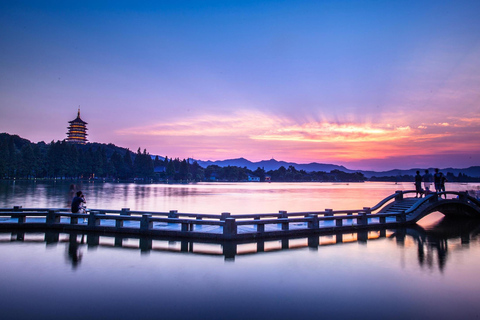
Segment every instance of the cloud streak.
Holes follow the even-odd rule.
[[[149,147],[154,150],[164,147],[170,148],[181,147],[176,152],[192,155],[206,156],[216,159],[243,157],[258,159],[265,159],[273,154],[281,159],[290,160],[316,161],[347,162],[362,159],[384,159],[408,155],[419,156],[452,152],[465,153],[474,150],[480,150],[480,143],[472,137],[480,133],[480,118],[450,118],[447,122],[423,123],[415,127],[398,123],[383,124],[373,123],[343,123],[323,121],[307,121],[301,122],[289,118],[258,111],[239,111],[231,114],[218,115],[205,115],[143,127],[133,127],[117,131],[117,134],[143,141],[162,141]]]

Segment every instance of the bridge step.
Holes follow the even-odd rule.
[[[379,212],[383,213],[390,213],[395,212],[406,211],[412,207],[419,199],[417,198],[407,198],[402,200],[398,200],[394,202],[389,206],[386,207]]]

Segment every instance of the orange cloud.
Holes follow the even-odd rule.
[[[151,151],[163,154],[194,156],[205,159],[221,159],[237,157],[246,157],[250,159],[265,159],[273,156],[287,160],[306,161],[330,161],[368,159],[383,159],[397,156],[430,154],[480,149],[480,143],[471,135],[480,133],[480,119],[468,118],[451,118],[438,122],[415,124],[392,122],[388,124],[347,122],[343,123],[307,120],[302,122],[285,117],[256,111],[247,110],[228,115],[204,115],[176,121],[164,122],[144,127],[126,128],[117,132],[118,134],[147,142],[149,151],[161,148],[163,152]]]

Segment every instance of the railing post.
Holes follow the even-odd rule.
[[[18,216],[18,224],[24,224],[26,221],[26,216]],[[13,209],[13,211],[21,211],[22,207],[23,206],[14,206]]]
[[[334,216],[333,211],[333,209],[325,209],[325,215],[326,217],[330,217]]]
[[[52,210],[48,210],[47,217],[46,216],[46,221],[47,225],[51,225],[55,224],[60,223],[60,216],[57,215],[57,212],[59,211]]]
[[[223,221],[227,220],[225,219],[227,218],[231,216],[232,215],[228,212],[223,212],[222,214],[221,212],[221,216],[220,220]]]
[[[357,217],[357,225],[367,225],[368,220],[365,211],[359,211]]]
[[[224,223],[223,232],[224,236],[228,237],[232,237],[236,235],[237,233],[237,227],[235,218],[231,217],[227,217],[229,218],[226,218]]]
[[[146,232],[147,231],[153,227],[153,222],[149,219],[153,216],[150,214],[143,214],[140,223],[140,229],[142,232]]]
[[[288,216],[287,211],[279,211],[280,217],[279,215],[279,219],[288,219]],[[281,223],[281,227],[283,231],[288,231],[289,229],[289,222],[287,221],[288,222],[283,222]]]
[[[319,220],[318,215],[314,214],[310,214],[307,216],[312,218],[311,219],[308,223],[308,228],[311,229],[315,229],[313,230],[319,229]]]
[[[122,208],[121,211],[121,215],[131,215],[130,210],[130,208]]]
[[[178,211],[176,210],[170,210],[168,216],[168,218],[177,218],[178,216]]]
[[[395,192],[396,196],[395,197],[395,201],[398,201],[403,200],[403,192],[402,190],[398,190],[396,191]]]
[[[90,213],[88,217],[88,225],[89,227],[93,227],[100,226],[100,219],[97,219],[97,217],[98,211],[90,211]]]

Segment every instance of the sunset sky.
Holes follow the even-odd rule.
[[[244,157],[252,161],[274,159],[302,163],[318,162],[344,165],[351,169],[406,169],[414,167],[466,167],[480,164],[480,1],[407,1],[301,1],[160,1],[0,1],[0,131],[19,135],[34,142],[66,139],[68,121],[73,120],[80,105],[82,118],[89,123],[89,141],[115,144],[136,151],[138,147],[162,156],[216,160]]]

